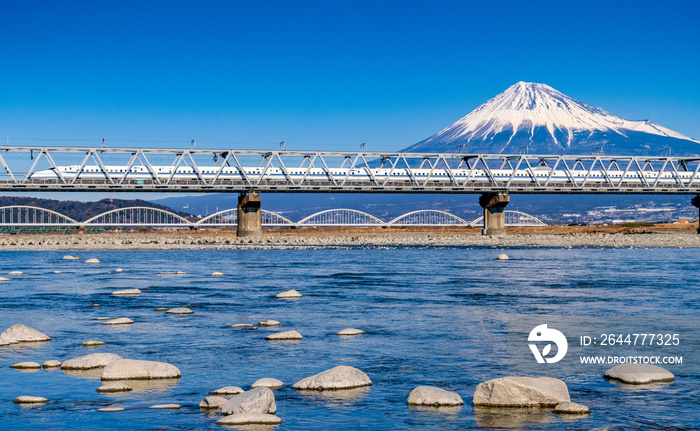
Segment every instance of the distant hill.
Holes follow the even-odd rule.
[[[700,142],[674,131],[649,121],[634,121],[621,118],[594,106],[580,102],[544,84],[519,82],[483,104],[450,126],[423,141],[402,150],[408,152],[449,152],[515,154],[526,152],[530,154],[592,154],[602,152],[609,155],[637,155],[660,156],[663,152],[675,156],[700,155]]]
[[[25,205],[30,206],[34,206],[55,211],[78,221],[83,221],[100,214],[114,209],[140,206],[145,207],[161,209],[176,213],[181,216],[187,218],[193,215],[180,211],[174,211],[169,207],[159,204],[142,200],[133,200],[105,199],[95,202],[62,201],[49,199],[22,197],[6,197],[0,196],[0,206]]]

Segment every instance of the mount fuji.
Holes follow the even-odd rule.
[[[485,103],[442,131],[401,151],[410,152],[451,152],[516,154],[526,152],[530,154],[587,154],[602,153],[608,155],[640,155],[657,156],[669,153],[673,156],[700,155],[700,142],[649,121],[633,121],[624,119],[596,107],[580,102],[544,84],[519,82]]]

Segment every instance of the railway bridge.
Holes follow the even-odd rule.
[[[239,193],[237,212],[237,229],[240,236],[261,236],[262,218],[261,193],[409,193],[478,194],[483,211],[483,234],[496,235],[505,233],[505,210],[511,194],[662,194],[697,195],[691,202],[700,209],[700,157],[655,157],[635,156],[502,154],[279,151],[224,149],[191,149],[5,146],[0,148],[0,192],[179,192],[198,193],[227,192]]]

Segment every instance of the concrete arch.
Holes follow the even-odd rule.
[[[464,226],[470,226],[470,223],[459,217],[445,211],[428,209],[430,210],[418,210],[407,213],[395,218],[386,224],[390,226],[407,226],[418,225],[441,226],[459,225]],[[433,220],[438,220],[438,223],[427,223],[424,221],[430,218]],[[440,220],[446,221],[453,220],[457,223],[450,223],[440,222]],[[417,218],[418,222],[410,222],[412,220],[416,220]],[[404,220],[408,220],[409,222],[401,222]]]
[[[172,212],[156,208],[139,206],[141,207],[136,207],[118,208],[100,214],[89,219],[82,223],[83,226],[154,226],[177,226],[190,227],[195,224]],[[121,214],[133,216],[135,213],[137,217],[128,217],[133,221],[123,222],[118,218]],[[117,220],[115,223],[111,217],[109,222],[99,222],[100,218],[105,218],[116,214]],[[142,213],[148,219],[150,214],[150,221],[142,219]]]
[[[196,222],[195,225],[199,227],[204,226],[232,226],[237,225],[237,208],[230,209],[226,209],[210,215]],[[280,214],[262,209],[261,208],[262,226],[293,226],[296,224]]]
[[[505,218],[505,226],[526,227],[546,226],[548,225],[535,217],[526,213],[519,211],[514,211],[504,210]],[[469,225],[476,226],[483,226],[483,216],[472,221]]]
[[[333,209],[319,212],[311,215],[299,221],[296,226],[384,226],[385,224],[382,220],[370,214],[358,210],[348,209]]]
[[[10,206],[0,207],[0,225],[7,226],[31,225],[44,226],[79,226],[80,223],[69,217],[55,211],[33,206],[21,205],[14,205]],[[55,217],[57,221],[51,222],[36,222],[36,218],[37,212],[43,216],[46,213],[51,221],[51,217]],[[22,210],[25,210],[25,217],[30,215],[29,211],[35,211],[31,215],[35,220],[33,223],[23,223],[21,219],[22,213],[21,215]],[[13,212],[16,211],[20,214],[17,214],[18,219],[16,221]],[[7,215],[7,211],[11,211],[9,215]]]

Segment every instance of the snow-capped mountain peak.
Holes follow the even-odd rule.
[[[439,133],[408,149],[416,151],[428,151],[431,144],[457,144],[490,143],[490,152],[507,153],[518,153],[519,147],[533,145],[540,148],[545,141],[558,148],[557,153],[570,152],[579,140],[605,136],[627,139],[632,131],[667,138],[686,140],[697,143],[686,136],[648,121],[630,121],[614,115],[599,108],[578,101],[545,84],[538,83],[518,82]],[[598,139],[595,143],[605,145],[605,139]]]

